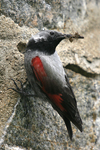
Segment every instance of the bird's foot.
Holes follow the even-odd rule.
[[[10,79],[14,82],[15,88],[7,88],[13,90],[18,93],[22,96],[37,96],[34,94],[28,93],[26,92],[24,87],[28,81],[26,78],[26,81],[23,83],[19,80],[16,81],[20,82],[21,89],[19,86],[18,86],[14,79]]]

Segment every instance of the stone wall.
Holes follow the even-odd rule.
[[[39,0],[29,1],[25,0],[21,1],[13,0],[1,0],[0,5],[0,65],[0,148],[3,150],[13,150],[17,149],[24,150],[66,150],[64,149],[73,150],[87,150],[91,149],[99,150],[100,148],[100,79],[100,10],[100,1],[88,0],[76,1],[57,0],[47,1]],[[42,99],[33,97],[21,98],[16,92],[7,89],[10,87],[14,87],[13,81],[10,79],[12,78],[16,80],[19,86],[18,79],[24,82],[26,78],[26,75],[24,67],[24,56],[22,52],[23,46],[28,41],[32,34],[36,33],[43,28],[50,29],[54,29],[64,33],[73,33],[78,32],[85,37],[84,40],[75,40],[71,43],[66,40],[62,41],[57,48],[57,51],[60,57],[66,72],[67,72],[70,83],[73,88],[77,101],[80,114],[83,121],[83,133],[79,132],[76,127],[72,124],[73,132],[73,139],[74,140],[70,141],[64,122],[61,118],[48,102]],[[32,92],[30,85],[26,84],[26,90]]]

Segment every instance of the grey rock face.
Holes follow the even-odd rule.
[[[73,0],[69,1],[63,0],[62,1],[56,0],[50,1],[46,0],[42,0],[38,1],[37,0],[31,1],[23,0],[25,1],[18,0],[20,1],[14,0],[1,0],[1,13],[11,17],[14,21],[20,25],[20,26],[25,25],[32,27],[39,27],[40,29],[44,27],[44,26],[48,28],[63,28],[70,17],[73,20],[75,20],[81,17],[82,18],[84,18],[86,13],[86,1],[82,0],[83,1],[76,1],[78,0],[72,1]]]
[[[6,16],[0,16],[0,149],[5,150],[16,150],[14,149],[23,150],[53,150],[66,150],[64,149],[72,150],[76,150],[80,149],[85,150],[93,149],[98,150],[100,149],[100,81],[100,32],[99,25],[100,27],[99,11],[100,5],[99,1],[40,1],[15,1],[1,0],[1,5],[0,12]],[[74,41],[71,43],[66,40],[62,41],[58,47],[57,46],[57,51],[67,72],[71,86],[72,86],[77,100],[78,106],[79,111],[83,121],[83,133],[79,132],[72,124],[73,130],[73,142],[70,141],[68,135],[67,130],[63,121],[60,117],[47,101],[40,98],[29,97],[25,98],[20,98],[18,94],[13,91],[6,89],[10,87],[14,87],[14,83],[9,79],[12,78],[16,80],[19,79],[23,82],[25,81],[26,77],[24,66],[23,55],[24,47],[32,34],[38,33],[38,28],[28,28],[30,27],[38,27],[39,29],[43,27],[52,28],[57,28],[60,32],[71,33],[79,31],[85,38],[82,40]],[[30,85],[26,84],[26,91],[32,92]],[[18,80],[17,82],[20,87]],[[12,18],[5,17],[7,16]]]
[[[72,141],[69,140],[68,134],[64,123],[60,116],[54,110],[49,103],[38,98],[24,98],[19,100],[16,107],[15,114],[9,127],[8,127],[4,142],[8,145],[17,145],[20,147],[31,148],[35,150],[40,149],[48,150],[51,149],[71,149],[73,150],[79,148],[86,150],[91,149],[92,145],[94,149],[99,149],[100,146],[98,141],[99,139],[99,132],[100,128],[97,123],[99,118],[98,113],[99,115],[99,109],[95,110],[97,106],[97,102],[99,101],[99,97],[98,93],[100,89],[100,84],[98,80],[94,80],[90,78],[82,77],[82,76],[71,71],[68,71],[69,80],[71,77],[71,82],[73,86],[78,103],[78,107],[83,121],[83,131],[81,134],[73,125],[74,136]],[[31,88],[27,87],[27,91]],[[97,85],[98,89],[96,87]]]

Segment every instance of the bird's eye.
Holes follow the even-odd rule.
[[[53,33],[51,30],[50,35],[54,35],[54,31]]]

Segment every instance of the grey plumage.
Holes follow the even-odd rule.
[[[28,79],[33,89],[37,95],[41,97],[41,95],[45,93],[45,94],[49,99],[49,100],[53,107],[60,115],[64,120],[67,127],[70,138],[71,140],[72,138],[72,130],[71,126],[70,121],[74,123],[77,128],[81,131],[82,131],[82,121],[79,114],[75,97],[72,89],[69,83],[68,79],[66,75],[59,57],[56,51],[55,50],[60,41],[66,38],[66,35],[64,34],[58,33],[60,32],[49,30],[45,30],[47,31],[42,31],[32,37],[28,42],[24,60],[25,62],[25,66]],[[40,90],[41,88],[42,90],[42,91]]]

